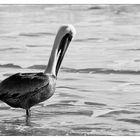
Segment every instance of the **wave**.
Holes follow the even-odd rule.
[[[76,39],[72,41],[76,42],[80,42],[91,41],[98,41],[103,39],[101,38],[87,38],[85,39]]]
[[[135,48],[137,49],[125,49],[128,51],[140,51],[140,48]]]
[[[99,74],[97,73],[102,74],[126,74],[139,75],[140,74],[140,70],[118,70],[103,68],[92,68],[78,69],[70,68],[62,67],[62,70],[66,72],[77,73],[91,73],[94,74],[96,73]]]
[[[1,49],[0,50],[1,51],[9,51],[16,50],[20,50],[20,48],[3,48]]]
[[[77,88],[75,88],[65,86],[60,86],[56,88],[64,88],[74,90]]]
[[[90,105],[93,106],[91,105],[96,106],[106,106],[106,104],[94,102],[83,102],[87,105]]]
[[[72,41],[77,42],[85,42],[92,41],[96,42],[94,41],[98,42],[105,41],[103,42],[108,41],[115,41],[113,42],[122,41],[120,39],[111,37],[109,38],[98,38],[90,37],[92,38],[80,39],[76,39]],[[128,51],[130,51],[129,49]]]
[[[68,104],[69,103],[76,103],[78,101],[76,100],[62,100],[59,102],[66,103]]]
[[[48,45],[25,45],[28,47],[46,47]]]
[[[0,63],[0,68],[23,68],[21,66],[10,63],[6,64],[1,65]]]
[[[133,61],[135,62],[140,62],[140,59],[136,59],[136,60]]]
[[[99,10],[103,9],[108,5],[99,5],[101,6],[97,5],[95,5],[90,7],[89,6],[88,10]]]
[[[117,121],[120,121],[127,122],[135,124],[140,125],[140,120],[134,119],[130,119],[124,118],[126,119],[117,119]]]
[[[55,104],[50,104],[46,106],[48,107],[64,107],[75,106],[73,104],[61,103],[53,103]]]
[[[47,36],[50,35],[48,36],[52,35],[56,35],[54,33],[46,32],[39,32],[37,33],[20,33],[19,36],[28,37],[36,37],[43,36]]]
[[[89,116],[89,117],[93,115],[93,111],[89,110],[79,110],[77,111],[54,111],[53,114],[56,115],[67,115],[78,116],[76,115],[81,116]]]
[[[108,80],[108,82],[119,83],[128,83],[128,81],[124,81],[114,80]]]
[[[46,65],[35,65],[27,67],[27,69],[40,69],[41,70],[46,68]]]
[[[111,117],[115,115],[126,114],[135,114],[139,112],[130,111],[126,110],[118,110],[116,111],[111,111],[105,114],[98,116],[99,117]]]
[[[124,74],[122,75],[127,74],[136,75],[140,75],[140,70],[117,70],[105,68],[93,68],[77,69],[65,67],[63,67],[62,66],[61,71],[71,73],[83,73],[98,74]],[[2,64],[4,65],[0,64],[1,69],[2,68],[22,68],[21,66],[10,63],[6,64]],[[27,69],[33,69],[42,70],[46,69],[46,65],[33,65],[26,68]]]

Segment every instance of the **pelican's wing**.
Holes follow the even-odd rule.
[[[49,80],[48,76],[43,74],[44,73],[26,73],[20,74],[22,73],[18,73],[16,74],[11,76],[0,83],[0,98],[5,97],[5,98],[16,97],[14,96],[18,97],[23,95],[28,94],[47,85],[48,83],[49,85]]]

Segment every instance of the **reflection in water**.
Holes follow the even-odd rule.
[[[30,117],[32,116],[26,116],[26,126],[31,126],[31,118]]]

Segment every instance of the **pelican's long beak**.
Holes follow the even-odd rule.
[[[58,71],[59,69],[64,56],[67,49],[71,41],[73,36],[70,34],[66,34],[62,39],[59,46],[57,54],[57,59],[56,72],[56,77],[58,73]]]
[[[73,26],[71,25],[65,25],[67,26],[63,26],[59,29],[62,30],[65,35],[63,36],[59,44],[57,54],[57,58],[56,69],[56,73],[55,71],[56,75],[57,77],[57,75],[61,65],[61,63],[64,57],[66,51],[73,37],[75,36],[76,32]]]
[[[59,70],[61,65],[61,63],[64,57],[66,51],[72,39],[76,33],[75,28],[71,25],[64,25],[59,28],[61,29],[59,29],[55,39],[53,47],[50,58],[48,64],[47,69],[46,67],[45,73],[50,73],[54,75],[55,76],[57,76]]]

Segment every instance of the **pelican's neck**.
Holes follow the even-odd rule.
[[[57,55],[59,46],[61,39],[61,37],[59,37],[58,33],[55,39],[53,47],[49,60],[47,67],[45,71],[45,73],[48,73],[53,75],[56,76],[56,68],[58,57],[58,53]]]
[[[51,54],[49,60],[47,67],[44,73],[53,74],[51,75],[57,76],[58,72],[60,68],[60,66],[66,51],[68,47],[70,42],[75,34],[75,30],[73,26],[71,25],[66,25],[64,26],[63,26],[59,29],[55,39]]]

